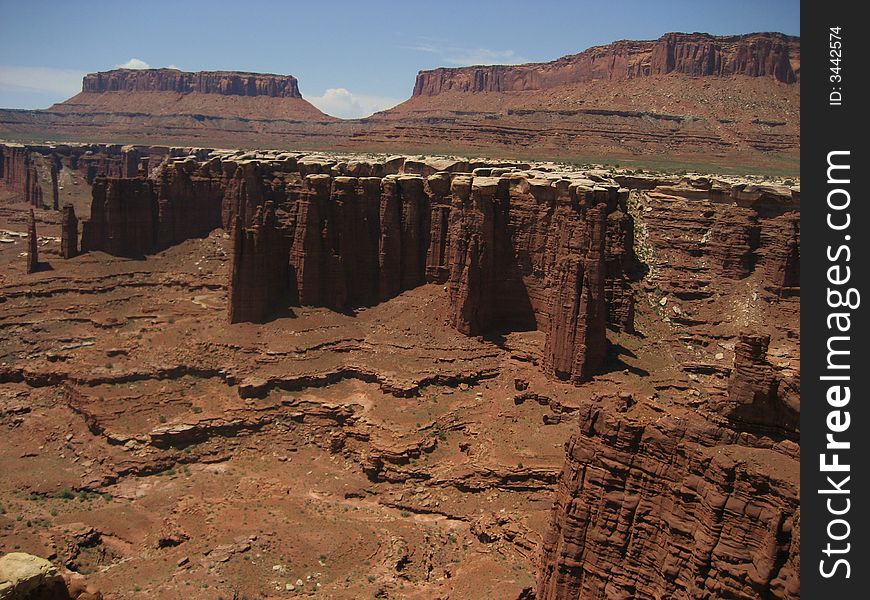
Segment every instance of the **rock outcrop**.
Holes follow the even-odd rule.
[[[95,586],[88,584],[83,576],[77,573],[65,570],[62,572],[49,561],[38,556],[20,552],[12,552],[0,557],[0,599],[5,600],[102,600],[102,594]]]
[[[28,220],[28,232],[27,236],[28,248],[26,259],[26,271],[28,274],[36,272],[39,268],[38,249],[38,241],[34,211],[30,208]]]
[[[14,192],[20,199],[37,208],[41,208],[43,203],[43,191],[39,184],[38,173],[29,148],[21,145],[11,145],[0,145],[0,180],[6,187]]]
[[[66,204],[63,208],[61,218],[61,254],[64,259],[72,258],[78,254],[78,240],[79,236],[78,227],[78,221],[73,204]]]
[[[450,322],[459,331],[468,335],[479,335],[493,326],[493,317],[495,310],[495,263],[494,202],[498,188],[498,180],[494,178],[476,178],[459,176],[453,180],[452,188],[454,200],[450,221],[450,276],[448,283],[451,304]]]
[[[605,327],[607,314],[605,302],[605,251],[606,205],[600,204],[586,209],[585,219],[580,220],[569,207],[556,208],[570,211],[570,217],[562,219],[561,226],[556,232],[559,248],[554,276],[555,283],[549,306],[549,328],[544,353],[546,369],[557,377],[579,383],[589,379],[603,362],[607,347]]]
[[[61,120],[95,114],[111,120],[130,112],[147,117],[169,117],[177,123],[188,121],[209,127],[225,119],[232,120],[244,129],[250,127],[250,121],[290,120],[298,124],[309,122],[329,123],[338,120],[321,112],[300,95],[297,79],[293,76],[229,71],[184,72],[174,69],[122,69],[88,74],[83,78],[82,91],[73,97],[46,110]]]
[[[728,400],[721,409],[725,416],[735,422],[735,427],[796,438],[799,432],[800,417],[799,376],[786,381],[782,380],[767,358],[770,336],[745,334],[740,336],[735,346],[734,366],[728,383]]]
[[[240,218],[236,219],[233,228],[233,259],[231,265],[231,280],[229,290],[228,315],[230,323],[246,321],[261,322],[273,315],[282,305],[286,305],[289,286],[289,267],[288,263],[289,241],[285,233],[279,225],[273,204],[268,202],[257,210],[249,227],[244,227]]]
[[[761,440],[756,448],[746,444],[737,432],[720,428],[694,413],[657,406],[660,415],[652,418],[597,406],[589,408],[580,418],[579,430],[566,445],[567,457],[560,479],[549,531],[545,538],[536,596],[537,600],[631,598],[735,598],[800,598],[799,555],[799,456],[796,445],[789,442],[774,446]]]
[[[793,216],[799,201],[795,191],[783,187],[735,185],[703,178],[679,178],[645,183],[624,179],[623,183],[650,188],[645,198],[669,204],[669,210],[648,213],[639,195],[629,207],[629,191],[598,173],[557,175],[532,169],[476,164],[472,173],[434,170],[472,168],[472,164],[389,159],[383,162],[338,162],[295,155],[198,150],[188,155],[170,156],[146,178],[96,177],[90,219],[83,224],[82,248],[126,256],[146,254],[223,227],[240,233],[230,312],[232,321],[261,321],[293,304],[320,306],[342,311],[375,304],[425,283],[445,283],[449,306],[445,320],[468,336],[531,327],[547,332],[542,364],[552,376],[578,383],[589,379],[602,365],[607,351],[606,327],[633,332],[635,293],[631,282],[648,270],[657,290],[686,302],[710,298],[707,288],[713,281],[742,281],[761,273],[794,272],[798,238]],[[665,307],[703,345],[715,344],[719,335],[674,303]],[[796,232],[781,243],[775,239],[784,222]],[[263,253],[278,256],[275,263],[265,261]],[[783,284],[794,283],[792,275],[781,276]],[[251,306],[243,306],[250,289]],[[691,270],[673,267],[693,263]]]
[[[116,256],[141,256],[154,251],[157,244],[157,205],[152,182],[144,178],[121,178],[100,176],[96,179],[93,186],[93,199],[91,209],[91,218],[83,223],[82,242],[82,252],[100,250]]]
[[[799,294],[800,286],[800,214],[796,212],[789,212],[772,221],[771,227],[764,231],[765,244],[768,248],[765,263],[765,286],[767,290],[779,296],[783,296]]]
[[[448,91],[479,93],[539,90],[595,80],[625,80],[671,73],[678,73],[695,77],[740,75],[752,77],[769,77],[786,84],[797,82],[799,74],[800,56],[799,39],[781,34],[765,33],[736,36],[715,36],[704,34],[669,33],[654,41],[618,41],[605,46],[599,46],[547,63],[440,68],[418,73],[413,96],[432,96]]]
[[[177,159],[187,169],[213,181],[204,187],[215,206],[223,186],[222,220],[235,219],[246,233],[251,213],[270,201],[282,215],[280,228],[290,245],[277,251],[289,265],[289,275],[252,275],[254,309],[238,308],[251,284],[239,283],[248,271],[263,273],[259,262],[245,262],[237,251],[233,267],[231,321],[260,320],[292,303],[347,310],[384,301],[427,282],[445,283],[450,305],[446,320],[461,332],[472,335],[518,327],[543,329],[551,342],[546,349],[548,370],[558,377],[577,382],[587,380],[601,364],[606,350],[605,327],[608,317],[606,289],[620,289],[619,302],[630,303],[631,295],[623,268],[631,238],[624,212],[626,194],[611,183],[606,187],[541,178],[535,179],[509,168],[500,170],[484,167],[474,171],[486,174],[438,172],[426,176],[401,172],[380,177],[352,177],[343,173],[387,172],[386,165],[326,167],[307,161],[236,161],[231,157],[214,158],[195,166],[190,159]],[[239,248],[259,247],[252,231],[242,236]],[[620,326],[629,327],[630,310],[615,310]],[[407,170],[424,174],[428,167],[408,161]],[[609,259],[616,271],[608,274],[608,242],[617,253]],[[265,270],[277,274],[282,268],[276,264]],[[613,227],[608,222],[609,213],[618,216]]]
[[[409,100],[364,119],[340,120],[325,114],[301,97],[295,77],[279,75],[227,72],[186,73],[172,69],[118,70],[86,75],[80,94],[43,111],[0,111],[0,135],[79,139],[123,139],[146,144],[155,137],[211,147],[266,146],[290,149],[304,147],[415,152],[428,147],[429,151],[497,155],[621,158],[668,163],[697,162],[699,156],[711,164],[733,166],[787,165],[797,173],[800,143],[800,39],[773,32],[721,37],[700,33],[669,33],[654,41],[619,41],[544,63],[443,68],[419,72]],[[428,172],[405,171],[425,176],[450,169],[439,168]],[[356,173],[349,176],[381,176],[389,173]],[[127,164],[123,176],[135,175]]]
[[[0,597],[4,600],[56,599],[69,598],[64,580],[57,568],[50,562],[40,557],[20,552],[12,552],[0,557]]]

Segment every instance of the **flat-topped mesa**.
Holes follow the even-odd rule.
[[[289,75],[283,75],[225,71],[184,72],[176,69],[163,68],[159,69],[119,69],[88,74],[83,77],[82,93],[99,93],[119,91],[130,92],[165,92],[215,94],[230,96],[264,96],[276,98],[302,98],[299,91],[297,78]]]
[[[624,80],[671,73],[679,73],[690,76],[720,76],[741,75],[753,77],[769,77],[786,84],[797,82],[800,70],[800,38],[777,33],[759,33],[735,36],[716,36],[700,33],[667,33],[657,40],[643,41],[618,41],[608,45],[594,47],[577,54],[563,57],[552,62],[515,65],[492,65],[434,69],[418,73],[412,96],[432,96],[445,92],[513,92],[539,90],[596,80]]]

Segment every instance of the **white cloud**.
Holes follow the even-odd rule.
[[[305,96],[305,98],[320,110],[330,115],[345,118],[358,118],[368,116],[374,113],[392,107],[402,101],[395,98],[362,94],[355,94],[344,88],[329,88],[320,96]]]
[[[115,68],[122,69],[147,69],[151,68],[149,64],[142,60],[137,58],[132,58],[125,63],[115,65]]]
[[[446,40],[425,37],[418,39],[417,43],[402,47],[405,49],[420,52],[424,52],[437,55],[440,63],[456,66],[484,65],[495,64],[519,64],[527,61],[516,54],[514,50],[508,49],[500,50],[496,49],[467,47],[456,44]]]
[[[495,50],[484,48],[470,49],[463,52],[459,52],[451,56],[445,56],[445,61],[450,64],[458,66],[501,64],[517,64],[525,61],[516,56],[513,50]]]
[[[82,80],[85,73],[77,70],[40,67],[20,67],[0,66],[0,89],[11,91],[50,93],[66,97],[74,95],[81,90]]]

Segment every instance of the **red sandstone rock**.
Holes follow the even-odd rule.
[[[443,173],[433,175],[427,178],[427,183],[430,195],[429,200],[431,212],[429,218],[430,225],[428,234],[429,246],[426,257],[426,278],[427,282],[444,283],[447,279],[449,272],[448,264],[449,241],[450,189],[451,179],[449,175]]]
[[[746,427],[753,430],[770,431],[775,433],[796,434],[799,430],[800,412],[799,383],[796,379],[784,385],[766,358],[770,337],[766,335],[746,335],[740,336],[735,346],[734,366],[728,385],[728,402],[719,410],[740,427]],[[787,388],[797,386],[796,394]]]
[[[329,177],[325,175],[310,175],[305,178],[305,187],[300,193],[296,206],[296,216],[292,247],[290,255],[291,280],[295,285],[297,301],[303,305],[318,305],[322,299],[321,288],[327,276],[327,265],[323,254],[321,206],[328,201],[330,189]]]
[[[225,193],[223,181],[209,167],[207,163],[201,166],[194,162],[170,162],[161,166],[154,177],[157,207],[157,245],[162,249],[191,238],[207,236],[210,232],[222,226],[223,210],[222,205]]]
[[[629,272],[639,270],[634,248],[634,220],[627,210],[626,202],[628,194],[627,190],[620,190],[616,195],[616,205],[608,212],[606,233],[605,298],[607,309],[607,325],[629,332],[634,332],[634,295],[629,283]]]
[[[91,218],[83,223],[82,244],[82,251],[101,250],[117,256],[140,256],[154,251],[157,243],[157,204],[151,181],[139,177],[130,179],[98,177],[94,182]]]
[[[65,204],[62,211],[61,230],[61,254],[64,259],[72,258],[78,254],[78,222],[73,205]]]
[[[491,327],[494,301],[494,257],[495,247],[494,236],[493,203],[497,190],[497,181],[493,178],[476,178],[459,176],[452,181],[453,205],[450,214],[450,273],[448,288],[451,303],[450,324],[461,332],[470,335],[478,335]]]
[[[764,284],[767,289],[777,295],[787,295],[799,293],[800,287],[800,214],[796,212],[789,212],[773,220],[770,226],[762,229],[762,238],[768,248],[766,256],[763,261]]]
[[[170,91],[184,94],[194,92],[208,94],[281,97],[301,98],[296,78],[289,75],[280,75],[226,71],[183,72],[175,69],[119,69],[111,71],[88,74],[83,79],[82,91],[98,93],[113,91]]]
[[[761,590],[772,598],[799,598],[799,459],[775,449],[737,446],[738,433],[717,427],[696,414],[669,408],[654,420],[615,413],[595,406],[581,416],[579,430],[566,445],[567,457],[560,479],[550,529],[545,538],[536,596],[537,600],[649,597],[683,599],[703,597],[750,600],[758,598]]]
[[[10,189],[18,195],[20,199],[37,208],[41,208],[43,197],[42,190],[38,182],[38,173],[33,162],[30,149],[24,146],[14,145],[0,145],[0,180]]]
[[[606,352],[605,259],[606,205],[601,204],[587,209],[583,220],[569,207],[562,204],[557,208],[558,238],[559,250],[549,308],[550,322],[545,349],[545,365],[547,370],[557,377],[575,382],[585,381],[601,366]]]
[[[418,73],[413,96],[432,96],[447,91],[476,92],[497,92],[537,90],[598,79],[611,80],[629,79],[675,72],[693,76],[718,76],[741,75],[753,77],[769,77],[785,83],[792,83],[798,80],[800,55],[798,38],[772,33],[751,34],[740,36],[713,36],[705,34],[668,33],[656,41],[620,41],[597,47],[547,63],[440,68]]]
[[[397,180],[393,177],[385,177],[382,182],[382,191],[379,212],[380,229],[379,248],[379,291],[380,299],[384,300],[396,296],[401,290],[401,205],[398,197]]]
[[[250,227],[242,227],[241,219],[237,218],[233,230],[233,256],[231,266],[231,280],[229,290],[228,315],[230,323],[247,321],[262,322],[288,303],[289,269],[288,263],[289,241],[278,223],[274,205],[268,201],[264,206],[258,209],[254,216]]]
[[[28,250],[26,260],[26,271],[28,274],[37,271],[39,266],[38,255],[38,240],[37,236],[34,211],[30,208],[28,222]]]

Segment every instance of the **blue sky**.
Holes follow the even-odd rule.
[[[123,65],[160,67],[174,66],[183,70],[238,70],[296,75],[303,96],[328,113],[343,117],[362,116],[409,98],[417,71],[442,66],[546,61],[619,39],[653,39],[668,31],[705,32],[721,35],[773,30],[799,36],[799,0],[733,0],[728,2],[696,0],[499,1],[441,0],[296,2],[223,0],[197,1],[24,1],[0,0],[0,108],[43,108],[79,92],[82,74]]]

